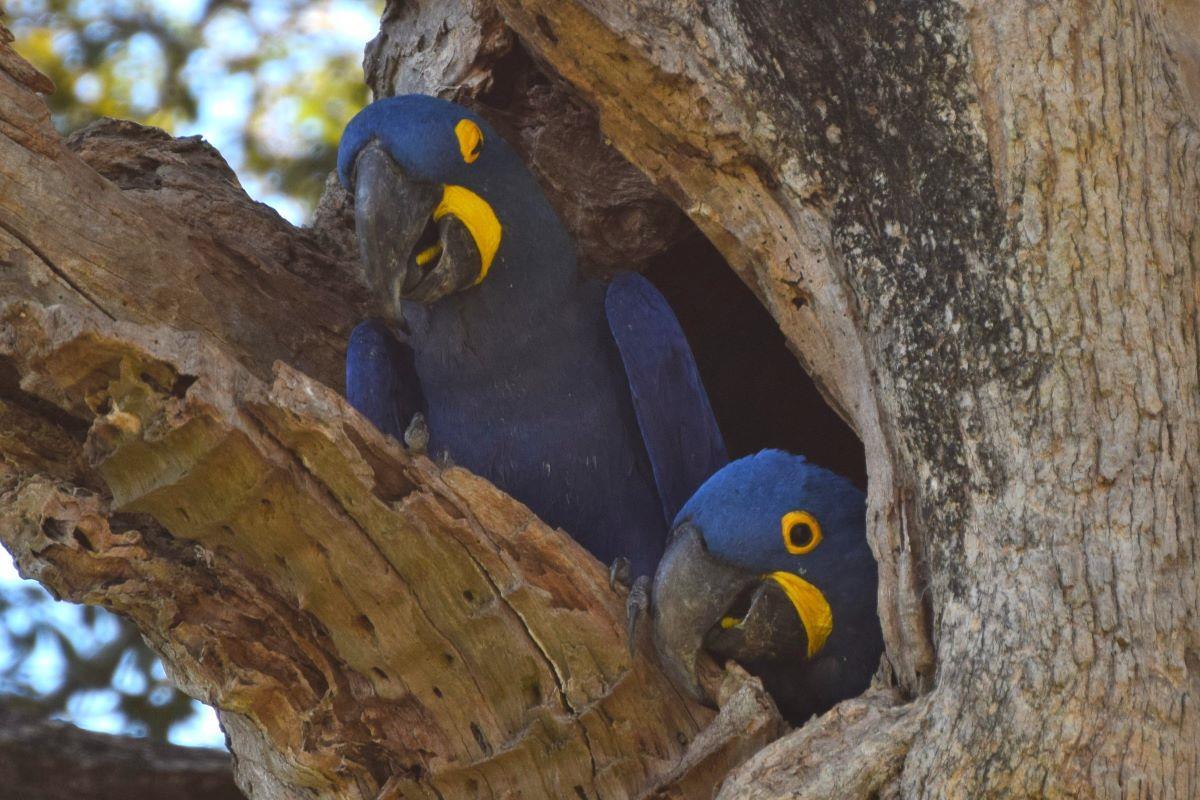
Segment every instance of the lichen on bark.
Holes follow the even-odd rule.
[[[670,2],[459,0],[390,4],[366,65],[376,93],[423,90],[469,102],[509,131],[601,272],[672,236],[676,207],[694,221],[763,303],[830,402],[863,438],[870,475],[868,525],[878,563],[887,659],[874,689],[783,738],[732,774],[723,795],[1191,797],[1200,779],[1196,450],[1200,447],[1196,266],[1200,258],[1200,145],[1194,109],[1196,40],[1178,3],[1107,2],[1084,6],[934,2]],[[336,389],[344,333],[371,308],[345,278],[355,273],[340,189],[330,186],[319,232],[297,232],[232,189],[211,152],[132,128],[102,127],[73,141],[86,165],[50,131],[36,75],[0,45],[0,241],[7,312],[0,380],[4,491],[20,515],[25,570],[137,616],[191,690],[224,706],[243,784],[257,796],[503,796],[672,796],[715,788],[722,774],[778,732],[753,696],[728,689],[724,725],[702,732],[708,713],[673,697],[648,658],[620,656],[620,598],[606,591],[599,566],[562,563],[571,543],[478,479],[416,459],[363,424],[322,383]],[[495,682],[502,708],[472,717],[475,687],[408,628],[424,617],[401,599],[417,584],[403,568],[392,595],[331,612],[325,598],[367,591],[357,578],[389,573],[388,547],[411,526],[440,530],[462,574],[422,590],[467,631],[484,618],[508,632],[489,642],[498,673],[542,677]],[[574,141],[622,187],[614,203],[577,187],[587,170],[559,177]],[[196,474],[237,482],[237,502],[188,492],[208,446],[230,457],[224,476],[209,463]],[[629,241],[605,242],[588,221],[619,213],[629,204]],[[531,610],[547,619],[587,619],[581,641],[544,635]],[[287,328],[262,297],[296,297]],[[336,541],[304,527],[319,518],[342,531]],[[457,688],[419,682],[437,671],[459,676]],[[336,570],[343,536],[355,571]],[[185,595],[203,624],[170,605]],[[269,632],[238,615],[279,620]],[[455,709],[422,716],[453,693]],[[71,218],[84,194],[95,207]]]

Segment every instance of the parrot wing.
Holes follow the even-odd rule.
[[[352,333],[346,355],[346,396],[352,406],[371,421],[381,432],[388,434],[403,442],[405,431],[414,414],[425,410],[425,404],[416,371],[412,349],[397,339],[383,321],[369,320],[358,325]]]
[[[635,273],[623,273],[612,280],[606,295],[606,315],[624,366],[638,423],[651,465],[666,522],[669,526],[681,506],[710,475],[727,463],[726,449],[691,351],[680,325],[665,299],[649,281]]]

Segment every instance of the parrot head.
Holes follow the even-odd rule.
[[[376,101],[359,112],[348,124],[339,143],[338,174],[342,185],[354,195],[357,238],[369,283],[387,299],[396,317],[403,298],[426,304],[482,283],[493,269],[506,234],[504,220],[519,198],[524,206],[545,200],[517,155],[482,118],[455,103],[424,95],[406,95]]]
[[[882,643],[876,611],[876,564],[865,538],[865,502],[863,493],[844,478],[783,451],[769,450],[732,462],[709,478],[677,514],[668,547],[655,575],[650,603],[655,644],[665,668],[676,683],[699,698],[703,695],[697,676],[697,658],[703,649],[720,659],[736,660],[761,677],[779,703],[773,682],[784,687],[783,695],[793,694],[805,670],[816,666],[837,681],[845,659],[869,660],[848,672],[869,676],[877,666]],[[866,686],[845,687],[844,696],[853,696]],[[811,710],[811,698],[799,704]]]

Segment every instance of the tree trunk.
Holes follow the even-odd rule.
[[[374,90],[448,92],[492,115],[529,158],[598,269],[669,240],[675,222],[654,191],[604,149],[609,141],[702,229],[768,308],[827,397],[862,437],[868,457],[870,537],[879,562],[887,663],[874,689],[765,748],[726,779],[720,797],[1025,796],[1192,797],[1200,792],[1200,572],[1197,558],[1198,336],[1200,46],[1194,4],[1104,1],[1085,6],[958,2],[456,0],[390,5],[366,63]],[[80,152],[124,190],[96,178],[55,141],[27,87],[39,88],[9,52],[0,115],[0,225],[10,297],[2,346],[21,389],[6,391],[4,449],[11,523],[2,532],[24,569],[71,598],[107,603],[133,616],[188,690],[220,706],[250,796],[310,796],[607,797],[711,794],[724,771],[771,736],[769,717],[727,701],[716,762],[706,759],[705,712],[680,701],[644,655],[629,661],[620,652],[619,598],[607,592],[599,567],[482,480],[414,458],[356,418],[335,395],[274,358],[333,386],[340,339],[362,305],[337,293],[349,257],[317,257],[336,235],[297,232],[218,195],[227,234],[173,196],[196,183],[172,180],[183,146],[111,126],[89,138],[160,155],[114,158],[84,144]],[[637,193],[637,202],[571,190],[563,153],[611,159],[611,179]],[[644,242],[633,254],[600,246],[591,220],[611,214]],[[243,216],[279,231],[271,242],[322,241],[306,250],[249,248]],[[285,328],[261,295],[282,297],[321,316]],[[139,270],[173,279],[131,285]]]
[[[438,466],[383,436],[313,375],[336,387],[349,326],[365,315],[335,193],[322,211],[326,227],[300,231],[247,198],[212,148],[126,123],[102,122],[62,143],[49,126],[41,78],[0,42],[0,234],[5,302],[0,309],[0,534],[22,570],[61,597],[105,606],[133,620],[181,688],[217,708],[233,752],[238,785],[252,798],[470,797],[485,793],[537,797],[687,796],[695,785],[709,786],[779,733],[783,724],[758,683],[733,670],[722,683],[719,715],[681,696],[655,664],[646,635],[632,654],[626,644],[624,598],[609,588],[607,571],[562,532],[552,531],[520,504],[462,469]]]

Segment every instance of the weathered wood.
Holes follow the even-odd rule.
[[[0,224],[7,233],[0,316],[0,536],[23,571],[63,598],[105,606],[133,620],[183,690],[215,706],[231,743],[238,783],[251,798],[526,797],[631,798],[684,783],[712,791],[723,774],[781,731],[782,723],[756,683],[746,683],[714,729],[704,728],[714,713],[677,694],[643,646],[633,655],[626,648],[623,594],[609,589],[607,571],[562,532],[550,530],[525,507],[460,468],[440,467],[380,434],[335,392],[281,359],[291,357],[335,384],[345,328],[358,307],[352,267],[337,249],[338,234],[297,230],[243,195],[220,157],[207,146],[125,123],[105,123],[72,138],[69,150],[42,123],[28,88],[10,80],[5,89],[32,111],[22,119],[40,151],[0,136]],[[52,226],[48,214],[71,198],[87,197],[72,221]],[[19,169],[29,169],[39,183],[21,186]],[[342,213],[329,202],[325,219],[334,226]],[[171,261],[161,250],[168,242],[181,250]]]
[[[870,532],[881,570],[880,604],[895,694],[883,688],[845,705],[767,749],[730,779],[725,796],[751,790],[772,796],[998,796],[1193,797],[1200,782],[1200,581],[1196,452],[1200,446],[1197,316],[1200,185],[1195,16],[1188,3],[1124,0],[1071,6],[1019,3],[786,0],[627,2],[623,0],[453,0],[392,5],[368,65],[377,91],[428,89],[504,110],[507,54],[526,52],[562,96],[596,109],[601,133],[702,229],[769,309],[829,399],[862,436],[868,454]],[[318,757],[306,762],[231,711],[230,729],[256,759],[241,774],[374,782],[371,764],[412,763],[351,735],[346,749],[328,740],[330,713],[304,718]],[[41,172],[60,210],[89,183],[50,133],[27,76],[2,85],[0,172],[13,154]],[[295,374],[285,369],[266,399],[216,416],[265,449],[267,432],[304,430],[316,452],[280,441],[300,478],[317,457],[366,458],[319,415],[277,419],[267,412]],[[81,410],[55,383],[34,379],[10,406],[45,430],[9,435],[18,463],[58,462],[84,432],[55,429],[44,398]],[[206,321],[261,381],[277,356],[327,382],[337,345],[318,346],[310,364],[291,338],[257,345],[245,332],[279,320],[252,307],[256,322],[238,328],[210,314]],[[88,460],[64,458],[57,474],[23,485],[29,508],[99,506],[52,519],[101,519],[103,496],[59,487],[87,483]],[[114,316],[150,325],[154,315],[108,306],[121,291],[58,251],[47,260]],[[12,232],[3,246],[43,277],[2,289],[44,303],[73,294]],[[19,171],[1,172],[0,215],[21,234],[65,235],[48,224],[31,226],[7,198]],[[439,487],[469,478],[385,449],[388,458]],[[263,602],[290,630],[313,618],[311,607]],[[561,145],[540,152],[517,138],[541,176],[552,176]],[[162,548],[178,541],[118,515],[115,522]],[[87,441],[123,443],[119,419],[93,426]],[[124,241],[138,234],[123,213],[108,220]],[[123,254],[141,264],[163,238],[156,230],[148,245]],[[526,769],[520,786],[536,795],[546,773]],[[704,736],[676,764],[703,764]],[[518,118],[538,93],[518,81]],[[564,569],[559,578],[593,586],[599,576]],[[267,281],[254,270],[226,270],[240,281]],[[194,322],[173,312],[159,318],[184,330]],[[164,571],[153,592],[182,582]],[[444,496],[424,484],[409,497]],[[462,772],[451,772],[463,792],[473,791]],[[599,588],[598,608],[618,602]],[[342,492],[363,494],[318,471]],[[479,783],[479,795],[505,789]]]
[[[1200,783],[1200,570],[1196,556],[1200,502],[1195,455],[1200,444],[1196,270],[1200,255],[1200,148],[1194,103],[1196,35],[1184,3],[1112,2],[1078,5],[747,0],[721,3],[497,0],[503,17],[533,53],[593,103],[612,142],[680,204],[763,299],[805,364],[862,436],[868,457],[870,530],[881,571],[881,614],[895,680],[909,697],[931,690],[923,723],[884,791],[935,797],[1026,796],[1191,797]],[[845,741],[844,764],[872,757],[871,740]]]
[[[723,791],[722,782],[733,766],[745,763],[765,746],[778,738],[785,728],[770,697],[764,692],[760,681],[748,675],[738,665],[730,663],[721,677],[717,679],[713,692],[721,711],[692,742],[680,765],[652,791],[643,795],[649,800],[697,800],[714,797],[716,787]]]
[[[264,378],[279,358],[333,387],[341,386],[343,345],[351,327],[366,315],[365,294],[354,292],[356,253],[339,249],[330,237],[292,227],[268,206],[248,202],[233,173],[212,147],[196,137],[175,140],[160,131],[125,122],[103,121],[64,142],[53,130],[45,102],[25,83],[4,68],[19,57],[5,43],[0,48],[0,115],[0,257],[7,268],[0,272],[0,297],[20,297],[45,303],[86,302],[110,318],[158,324],[207,333],[224,343],[239,360]]]
[[[880,797],[885,790],[894,789],[895,778],[902,770],[904,760],[925,717],[926,702],[904,703],[894,691],[872,689],[862,696],[841,704],[818,720],[795,731],[767,746],[754,758],[728,776],[716,800],[774,800],[778,798],[810,798],[824,800]],[[846,758],[848,750],[854,757]]]
[[[632,658],[625,647],[623,598],[609,589],[607,571],[576,544],[483,480],[411,455],[352,411],[340,396],[280,363],[269,387],[203,337],[109,320],[90,310],[20,304],[5,308],[0,353],[22,375],[22,389],[92,422],[84,447],[112,498],[38,475],[18,480],[4,495],[0,529],[20,568],[62,597],[105,606],[132,619],[164,659],[175,683],[218,708],[235,754],[240,785],[253,797],[467,797],[485,786],[530,797],[632,797],[673,775],[710,714],[680,696],[644,652]],[[769,702],[745,720],[747,740],[763,744],[779,723]],[[710,783],[749,754],[744,747],[709,769]]]

